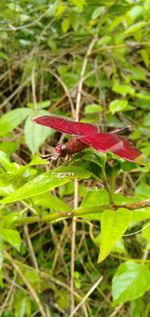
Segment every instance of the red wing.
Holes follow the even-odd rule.
[[[121,137],[114,134],[108,133],[96,133],[96,134],[89,136],[87,136],[80,138],[80,141],[86,144],[88,144],[90,145],[98,151],[102,152],[106,152],[107,151],[112,152],[124,159],[132,162],[136,162],[141,155],[142,153],[137,149],[133,146],[133,144]]]
[[[38,124],[46,126],[54,129],[60,132],[77,136],[86,136],[91,134],[95,134],[97,132],[97,128],[94,125],[87,123],[74,122],[74,121],[64,119],[60,117],[55,116],[51,116],[45,115],[47,116],[43,116],[33,119],[32,121]]]
[[[139,150],[134,147],[134,145],[125,139],[121,137],[120,139],[122,140],[123,144],[123,148],[114,152],[117,155],[121,157],[126,160],[133,162],[135,161],[135,162],[137,161],[138,163],[138,160],[142,154]]]
[[[95,133],[95,134],[87,136],[81,137],[78,139],[82,142],[86,144],[88,144],[97,150],[97,151],[104,152],[108,151],[113,152],[120,150],[122,147],[123,149],[123,143],[119,136],[114,135],[116,134],[105,133]]]

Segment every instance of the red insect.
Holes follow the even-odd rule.
[[[73,137],[65,144],[58,144],[55,149],[57,156],[64,156],[68,154],[73,154],[78,152],[90,146],[91,146],[100,152],[111,152],[117,155],[126,160],[133,162],[137,162],[142,153],[137,149],[133,146],[134,145],[122,137],[115,134],[125,129],[117,129],[108,133],[99,133],[96,127],[89,123],[84,123],[76,122],[69,120],[56,116],[51,116],[45,115],[47,116],[43,116],[33,119],[32,121],[38,124],[52,128],[60,132],[73,135]]]

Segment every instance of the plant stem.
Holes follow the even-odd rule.
[[[103,185],[104,185],[107,192],[108,192],[109,198],[109,202],[111,206],[114,205],[113,197],[113,193],[114,187],[113,185],[114,181],[113,181],[111,186],[109,186],[106,175],[105,170],[105,164],[101,166],[102,177]],[[115,181],[115,178],[114,179]]]
[[[64,212],[56,212],[48,215],[42,216],[33,216],[21,218],[16,219],[16,220],[14,224],[18,226],[25,224],[40,223],[56,223],[54,222],[62,221],[62,219],[70,219],[74,217],[80,217],[93,214],[98,214],[102,212],[110,207],[109,205],[104,205],[102,206],[96,206],[89,208],[79,208],[75,210]],[[149,208],[150,206],[150,199],[148,199],[144,201],[140,201],[129,204],[119,205],[113,205],[113,210],[116,210],[120,208],[126,208],[133,211],[138,209]],[[1,215],[0,216],[0,219],[2,222],[5,216]]]

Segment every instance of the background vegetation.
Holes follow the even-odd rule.
[[[41,316],[45,317],[72,316],[108,317],[119,316],[146,317],[150,316],[149,292],[150,288],[150,269],[149,265],[150,229],[149,225],[150,211],[150,162],[150,147],[149,143],[150,133],[150,70],[150,0],[144,0],[31,0],[0,0],[0,89],[1,111],[0,126],[0,191],[1,199],[0,220],[0,316],[6,317]],[[103,132],[116,128],[127,126],[131,127],[127,137],[146,155],[146,164],[142,167],[123,160],[112,154],[101,154],[88,149],[73,157],[67,163],[63,159],[56,162],[43,160],[39,153],[45,154],[50,153],[59,141],[63,141],[64,137],[50,129],[33,124],[30,118],[50,113],[97,124]],[[109,201],[110,194],[115,204],[114,210]]]

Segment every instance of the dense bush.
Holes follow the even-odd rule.
[[[150,211],[150,182],[149,178],[150,166],[149,160],[150,154],[149,140],[150,136],[150,75],[149,71],[150,61],[150,0],[105,0],[53,0],[30,1],[26,0],[1,0],[0,7],[1,20],[0,25],[0,85],[1,89],[0,124],[0,193],[1,197],[0,228],[0,315],[4,317],[21,316],[88,316],[92,317],[105,316],[117,316],[148,317],[150,313],[149,299],[150,279],[149,257],[150,229],[149,225]],[[125,134],[145,156],[141,158],[140,164],[126,161],[111,153],[101,153],[89,148],[73,156],[67,161],[63,158],[56,161],[42,159],[41,155],[54,153],[54,148],[58,142],[65,142],[68,138],[53,130],[33,123],[31,119],[46,114],[55,114],[97,125],[102,133],[117,128],[131,127]]]

